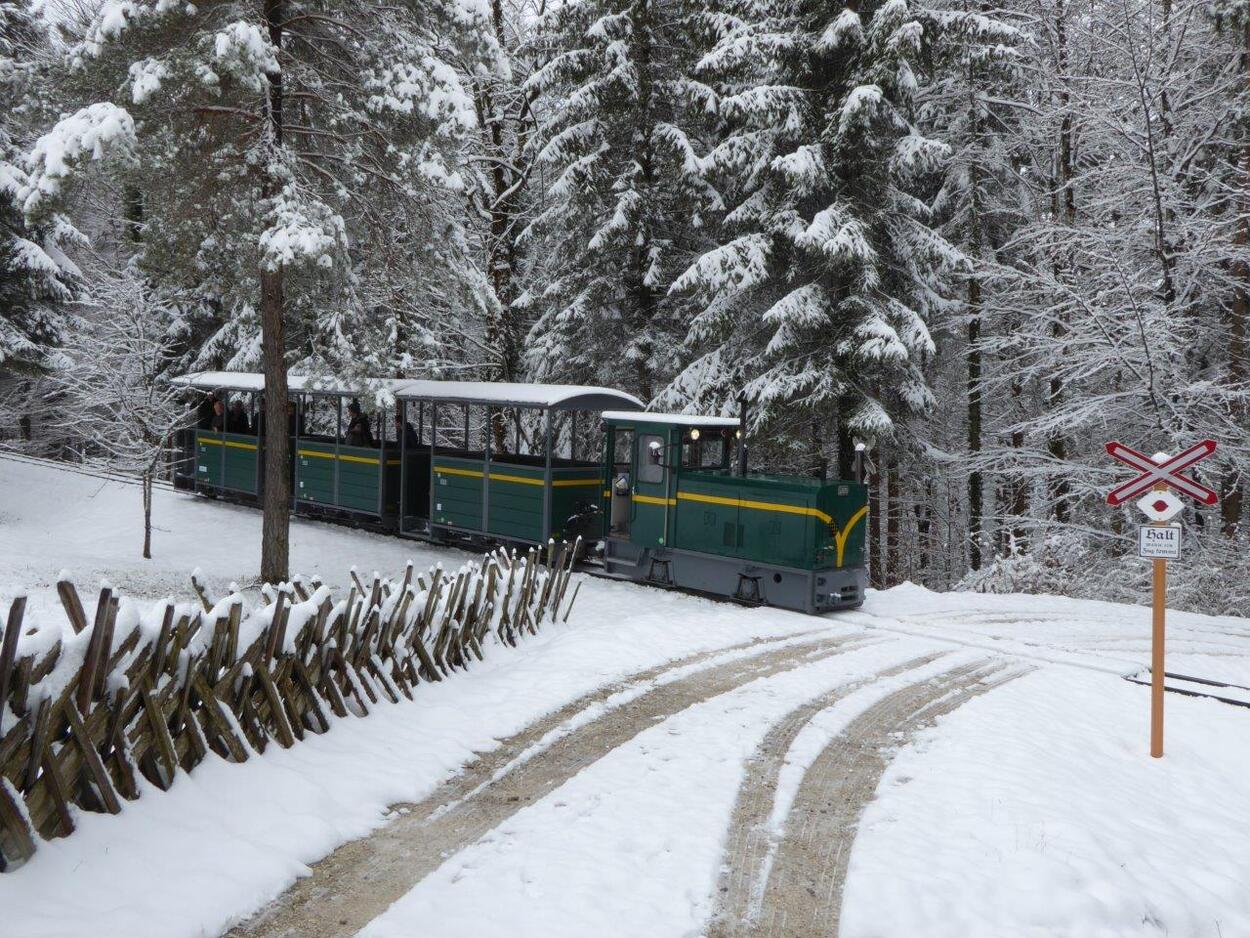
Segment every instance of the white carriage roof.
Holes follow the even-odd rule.
[[[298,375],[288,375],[289,390],[333,394],[363,394],[380,390],[389,391],[396,399],[546,408],[561,410],[584,410],[599,411],[609,407],[643,408],[642,402],[629,394],[608,388],[587,386],[468,381],[448,381],[401,379],[370,379],[358,385],[335,384],[332,380]],[[196,373],[173,379],[177,385],[205,390],[246,391],[259,392],[264,390],[264,375],[255,373],[213,371]]]
[[[734,428],[739,426],[738,418],[705,416],[686,414],[670,414],[623,411],[605,411],[601,416],[607,420],[654,424],[707,427]]]

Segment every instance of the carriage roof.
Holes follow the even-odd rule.
[[[632,395],[609,388],[558,384],[539,384],[473,381],[449,381],[387,378],[364,379],[357,383],[347,384],[323,377],[289,375],[288,386],[291,391],[332,395],[362,395],[384,391],[399,400],[444,402],[450,403],[543,408],[555,410],[576,410],[599,411],[611,407],[641,410],[643,403]],[[174,379],[174,384],[206,391],[215,390],[249,392],[263,392],[264,376],[258,373],[211,371],[195,373]]]

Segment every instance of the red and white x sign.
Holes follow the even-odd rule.
[[[1159,462],[1118,442],[1106,443],[1106,451],[1113,457],[1140,471],[1140,475],[1112,490],[1106,499],[1110,505],[1117,506],[1153,488],[1156,484],[1163,483],[1207,506],[1216,505],[1219,495],[1180,472],[1209,456],[1216,450],[1216,441],[1205,440],[1177,455]]]

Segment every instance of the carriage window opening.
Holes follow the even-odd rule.
[[[665,470],[663,465],[665,453],[663,446],[663,438],[655,434],[643,434],[638,437],[638,482],[657,484],[663,482]]]
[[[338,397],[310,396],[302,397],[303,422],[306,436],[324,442],[335,442],[339,433]]]
[[[613,465],[619,471],[624,471],[628,472],[632,458],[634,439],[634,430],[617,430],[614,435]]]

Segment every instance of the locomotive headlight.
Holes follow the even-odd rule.
[[[698,428],[692,428],[690,431],[689,436],[692,441],[697,441],[700,437],[700,432]]]
[[[742,435],[742,433],[741,429],[739,429],[734,432],[735,439],[741,439]]]

